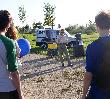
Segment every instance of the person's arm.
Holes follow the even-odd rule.
[[[57,45],[60,41],[60,36],[58,36],[56,41]]]
[[[13,42],[9,42],[6,47],[7,47],[7,58],[8,66],[8,70],[10,73],[10,75],[12,79],[13,84],[15,87],[18,93],[20,99],[23,99],[21,89],[20,77],[19,73],[17,69],[18,69],[18,64],[16,58],[17,60],[16,51],[16,47]]]
[[[15,43],[16,49],[17,57],[21,57],[20,56],[21,49],[20,49],[18,44],[16,40]]]
[[[69,38],[67,34],[66,36],[66,42],[68,45],[68,38]]]
[[[93,47],[92,49],[91,45],[87,47],[86,54],[86,68],[85,66],[86,72],[84,74],[83,87],[83,94],[81,99],[86,99],[86,96],[89,90],[88,90],[90,86],[92,79],[93,74],[92,74],[94,71],[94,66],[93,68],[94,64],[93,56],[94,58],[93,54],[94,56],[93,51]]]
[[[90,72],[85,72],[84,76],[83,87],[83,94],[81,99],[86,99],[86,96],[91,83],[92,77],[92,73]]]
[[[22,93],[21,89],[20,76],[18,71],[14,71],[16,72],[10,72],[12,79],[12,81],[19,95],[19,98],[22,99],[23,99],[22,96],[23,96]]]

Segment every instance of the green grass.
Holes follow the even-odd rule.
[[[86,48],[89,44],[96,40],[99,36],[98,33],[94,33],[89,35],[86,34],[82,34],[82,39],[84,43],[84,47]]]
[[[32,34],[22,34],[24,35],[20,34],[20,36],[19,34],[20,38],[27,38],[25,39],[29,40],[30,43],[32,48],[35,48],[36,47],[35,43],[36,45],[36,36]]]
[[[24,34],[19,34],[19,38],[27,38],[25,39],[29,40],[31,47],[31,53],[41,54],[45,54],[46,56],[47,52],[47,51],[42,49],[38,46],[36,46],[36,35],[32,33],[33,34],[26,33]],[[82,39],[84,43],[84,47],[86,51],[86,48],[88,45],[89,44],[96,40],[99,36],[98,33],[93,33],[88,35],[86,34],[82,34]],[[73,51],[72,50],[74,49],[69,49],[69,52],[72,53]]]
[[[33,34],[26,33],[24,34],[19,34],[19,38],[23,38],[27,39],[30,43],[31,47],[31,52],[30,50],[31,53],[42,54],[46,54],[46,51],[42,49],[38,46],[36,46],[36,35],[32,33]]]

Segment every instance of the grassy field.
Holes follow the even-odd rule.
[[[82,34],[82,37],[84,44],[85,49],[89,43],[90,44],[91,43],[99,37],[98,33],[94,33],[92,34],[88,34],[90,35],[84,34]]]
[[[36,46],[36,35],[34,34],[24,33],[26,34],[21,35],[23,34],[19,34],[19,38],[25,37],[24,38],[28,39],[31,45],[31,53],[42,54],[46,54],[47,53],[46,50],[41,49],[39,46]],[[99,34],[98,36],[98,33],[93,33],[88,35],[86,34],[82,34],[82,38],[84,43],[84,47],[86,50],[87,45],[89,44],[98,38]],[[70,48],[69,50],[70,54],[72,51]]]
[[[38,46],[36,46],[36,35],[34,34],[24,33],[26,34],[19,34],[19,38],[24,38],[28,40],[29,40],[31,47],[31,53],[42,54],[46,54],[46,51],[42,49]]]

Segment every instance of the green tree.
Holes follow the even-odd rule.
[[[47,26],[45,25],[50,26],[52,26],[52,28],[53,30],[53,26],[56,25],[54,24],[55,18],[55,9],[56,7],[49,4],[50,3],[45,4],[47,3],[44,3],[44,11],[43,9],[44,13],[44,24],[42,25]]]
[[[96,28],[95,23],[90,20],[89,21],[88,25],[87,23],[85,29],[85,33],[88,34],[95,32],[96,32]]]
[[[32,28],[31,33],[33,33],[37,30],[35,29],[44,29],[44,28],[41,22],[36,22],[38,23],[34,22],[32,25]]]
[[[93,23],[90,19],[88,24],[86,24],[86,26],[75,24],[77,25],[69,25],[69,26],[65,28],[70,34],[83,33],[88,34],[96,32],[96,28],[94,27],[96,27],[94,21]]]
[[[70,34],[83,33],[84,33],[85,27],[83,26],[81,26],[77,24],[75,25],[70,25],[66,28],[65,28]]]
[[[33,29],[39,28],[37,29],[42,29],[43,27],[41,22],[37,22],[36,24],[34,21],[33,25],[32,23]]]
[[[24,27],[24,31],[26,32],[30,32],[30,28],[28,24],[27,23]]]
[[[24,24],[24,23],[26,20],[26,10],[25,10],[23,5],[22,4],[19,8],[19,13],[18,14],[19,18],[22,23],[23,26]]]

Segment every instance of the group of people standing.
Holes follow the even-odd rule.
[[[86,71],[84,75],[84,79],[83,92],[81,99],[110,99],[110,55],[110,37],[109,33],[110,25],[110,13],[102,11],[95,17],[96,28],[98,33],[99,33],[99,38],[95,41],[88,45],[86,51],[86,68],[85,66]],[[20,50],[19,47],[16,42],[17,37],[16,30],[14,27],[11,15],[7,10],[1,10],[0,13],[0,99],[24,99],[21,89],[20,77],[18,69],[18,66],[17,57],[19,57]],[[66,46],[67,38],[65,34],[64,33],[64,29],[61,29],[59,38],[58,39],[58,46],[60,58],[63,67],[64,65],[64,60],[62,56],[63,54],[61,53],[65,53],[68,63],[69,66],[73,65],[72,64],[70,60],[69,54],[68,54]]]

